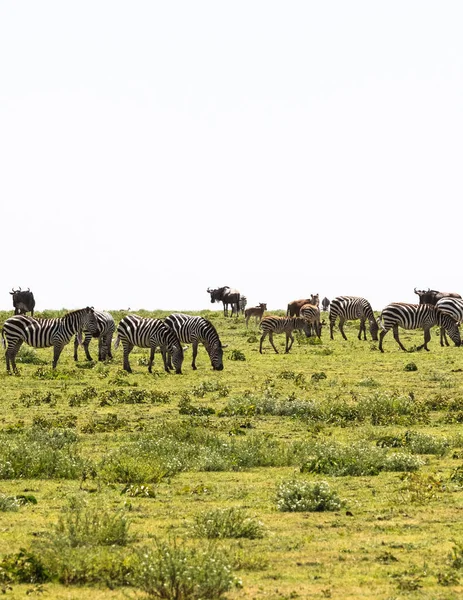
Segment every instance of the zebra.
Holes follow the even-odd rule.
[[[19,374],[16,364],[15,358],[23,342],[36,348],[41,348],[53,346],[54,350],[52,367],[55,369],[64,346],[71,340],[72,336],[84,329],[92,330],[97,326],[93,307],[87,307],[70,312],[59,318],[38,319],[24,315],[16,315],[6,319],[2,332],[2,345],[7,347],[6,354],[6,364],[7,372],[10,373],[10,363],[15,374]]]
[[[443,297],[437,301],[435,306],[440,312],[448,314],[451,317],[458,323],[463,322],[463,299],[454,297]],[[449,345],[446,335],[444,327],[440,327],[440,342],[441,346],[444,346],[444,342],[445,340],[445,345]]]
[[[135,345],[144,348],[150,348],[150,355],[148,367],[149,373],[152,373],[152,368],[156,347],[160,345],[165,371],[168,372],[172,368],[168,361],[167,354],[171,355],[176,373],[180,375],[184,356],[182,347],[178,338],[172,330],[165,324],[163,320],[154,318],[144,318],[137,315],[127,315],[120,322],[117,328],[117,335],[115,343],[116,350],[122,341],[123,351],[123,369],[130,373],[132,372],[129,362],[129,355]]]
[[[260,340],[260,346],[259,351],[262,355],[262,345],[267,334],[275,353],[279,353],[273,342],[273,334],[285,333],[286,335],[285,353],[289,352],[293,344],[294,338],[292,334],[293,330],[303,330],[306,334],[307,338],[310,334],[310,330],[308,321],[301,317],[283,317],[270,315],[263,318],[260,323],[260,328],[262,329],[263,333]],[[292,342],[289,344],[289,339]]]
[[[371,305],[365,298],[352,296],[340,296],[335,298],[331,301],[329,314],[330,324],[330,339],[334,339],[333,331],[336,320],[339,316],[339,329],[344,339],[347,340],[343,327],[345,320],[355,320],[360,319],[360,327],[358,337],[360,341],[363,331],[364,340],[366,340],[366,319],[370,324],[369,330],[373,340],[378,341],[378,324],[375,318]]]
[[[382,311],[379,323],[382,330],[379,339],[379,348],[381,352],[384,352],[382,345],[384,337],[391,328],[393,331],[394,337],[402,350],[406,352],[406,349],[400,341],[398,332],[399,326],[405,329],[409,329],[424,328],[424,343],[416,349],[420,350],[423,348],[428,351],[427,345],[431,338],[430,332],[430,328],[435,325],[445,328],[457,347],[461,345],[461,340],[457,322],[448,314],[439,310],[434,305],[427,304],[391,303]]]
[[[103,362],[107,358],[111,359],[113,358],[111,350],[112,342],[112,338],[115,331],[115,323],[111,314],[107,312],[95,311],[95,315],[97,326],[95,330],[85,330],[84,335],[85,333],[83,344],[87,360],[92,362],[92,358],[89,352],[89,345],[92,337],[98,337],[98,360]],[[78,361],[78,348],[79,344],[78,335],[76,335],[74,345],[74,360]]]
[[[310,333],[312,333],[312,326],[318,338],[322,337],[321,336],[321,332],[320,311],[319,307],[311,304],[306,304],[301,307],[300,312],[300,316],[305,319],[306,319],[309,324],[310,328]]]
[[[247,297],[243,295],[240,295],[239,306],[239,313],[240,311],[243,315],[245,312],[245,311],[247,304]]]
[[[166,325],[173,330],[178,337],[181,343],[191,343],[193,348],[192,368],[196,371],[196,360],[198,349],[198,345],[201,341],[208,353],[213,369],[219,371],[223,370],[223,350],[227,345],[222,344],[215,328],[211,322],[200,316],[192,316],[180,313],[174,313],[165,318]]]

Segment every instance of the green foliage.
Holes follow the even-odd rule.
[[[394,447],[392,448],[404,447],[414,454],[429,454],[442,456],[446,454],[450,446],[450,442],[445,438],[438,438],[435,436],[416,431],[406,430],[402,435],[396,436],[391,435],[385,436],[381,436],[377,441],[377,445],[381,447]]]
[[[232,350],[229,356],[229,359],[235,361],[244,361],[247,359],[246,358],[243,352],[237,349],[233,349],[235,350]]]
[[[16,511],[19,510],[20,504],[19,500],[14,496],[9,496],[0,492],[0,512]]]
[[[7,555],[0,560],[0,583],[41,583],[49,581],[50,577],[40,557],[36,554],[25,549],[21,549],[19,552]]]
[[[38,365],[42,365],[46,364],[46,361],[37,356],[37,352],[32,348],[23,344],[16,356],[16,361],[17,363]]]
[[[276,495],[276,502],[278,510],[286,512],[310,512],[333,511],[338,510],[344,505],[335,491],[331,489],[327,481],[309,482],[304,480],[292,479],[283,481],[278,485]]]
[[[179,403],[179,414],[185,415],[198,416],[206,416],[210,415],[215,414],[215,410],[211,407],[207,406],[196,406],[192,405],[191,401],[188,397],[184,396]]]
[[[55,407],[59,396],[49,391],[45,392],[38,390],[34,390],[31,392],[22,392],[19,398],[19,402],[23,405],[28,408],[34,406],[47,405],[51,407]]]
[[[413,362],[409,362],[411,363],[407,363],[404,368],[405,371],[413,372],[418,370],[418,369],[417,365]]]
[[[167,600],[218,600],[224,597],[225,592],[240,583],[232,574],[231,566],[222,554],[214,548],[188,548],[174,540],[165,542],[155,538],[154,548],[143,548],[138,552],[139,564],[134,577],[134,584],[153,598],[161,598]]]
[[[228,386],[218,381],[204,381],[200,384],[192,388],[191,394],[196,397],[202,398],[208,393],[213,392],[217,392],[217,397],[224,397],[228,396],[230,390]]]
[[[210,539],[225,538],[244,538],[253,539],[262,538],[264,534],[263,524],[259,521],[248,516],[246,512],[242,509],[233,507],[231,508],[217,509],[204,512],[196,516],[193,531],[194,535]]]

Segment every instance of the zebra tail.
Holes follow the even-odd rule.
[[[6,348],[6,342],[3,328],[1,333],[2,335],[2,347],[5,348]]]
[[[385,330],[385,328],[384,324],[382,320],[382,315],[380,315],[377,319],[377,323],[380,329]]]
[[[119,345],[120,341],[120,337],[118,334],[115,340],[114,347],[116,349],[117,349]]]

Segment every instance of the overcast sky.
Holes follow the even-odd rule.
[[[365,296],[378,311],[391,301],[417,301],[413,287],[463,292],[461,221],[463,146],[463,3],[459,1],[220,1],[77,0],[73,1],[3,0],[0,4],[0,154],[1,242],[0,309],[11,309],[11,287],[32,288],[37,309],[90,306],[102,309],[212,309],[206,287],[236,286],[252,303],[267,302],[269,309],[285,308],[288,301],[317,292],[330,298],[344,294]]]

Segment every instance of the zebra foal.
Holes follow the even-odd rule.
[[[117,329],[117,335],[115,343],[116,350],[121,341],[123,348],[123,368],[128,372],[132,372],[129,362],[129,355],[135,346],[146,348],[150,348],[150,355],[148,367],[149,374],[151,373],[156,347],[160,346],[165,371],[169,372],[172,367],[169,364],[167,354],[171,355],[176,373],[180,375],[184,356],[182,347],[176,335],[162,320],[154,318],[143,318],[137,315],[127,315],[120,322]]]
[[[347,340],[343,327],[346,320],[360,320],[360,327],[358,337],[360,341],[363,332],[364,340],[367,340],[366,331],[366,322],[368,319],[370,333],[374,341],[378,341],[378,324],[375,318],[373,310],[369,302],[364,297],[346,296],[340,296],[335,298],[331,302],[329,315],[330,325],[330,339],[334,339],[333,332],[337,317],[339,320],[339,329],[344,339]]]
[[[313,328],[318,338],[321,338],[321,331],[322,325],[320,321],[320,311],[319,307],[311,304],[304,304],[300,310],[300,316],[306,320],[309,324],[310,329],[310,333],[312,333],[312,328]]]
[[[296,330],[303,330],[306,334],[307,338],[310,334],[310,329],[308,321],[301,317],[291,317],[265,316],[260,323],[260,328],[262,329],[263,333],[260,340],[260,346],[259,351],[262,355],[262,345],[264,340],[267,335],[269,336],[269,340],[275,352],[278,353],[278,351],[274,344],[273,339],[273,334],[285,333],[286,335],[285,353],[289,352],[293,344],[294,339],[292,332]]]
[[[454,342],[456,346],[461,346],[461,341],[460,334],[457,323],[451,316],[439,310],[434,305],[427,304],[391,303],[383,309],[380,317],[379,324],[382,330],[379,337],[379,349],[383,353],[383,340],[388,331],[392,328],[394,337],[402,351],[407,351],[399,339],[399,326],[405,329],[413,329],[422,328],[424,331],[424,343],[416,349],[420,350],[423,348],[428,351],[427,345],[431,338],[430,330],[433,326],[438,325],[445,328]]]
[[[447,314],[454,319],[457,323],[461,323],[463,320],[463,299],[454,297],[443,297],[435,303],[436,308],[441,312]],[[446,335],[444,327],[440,327],[440,342],[441,346],[449,345]]]
[[[10,373],[10,364],[13,369],[14,373],[18,373],[15,358],[21,346],[24,342],[35,348],[54,347],[52,368],[55,369],[64,346],[70,341],[73,335],[77,334],[84,329],[93,329],[97,326],[93,308],[88,307],[70,312],[59,318],[40,319],[23,315],[16,315],[6,319],[2,332],[2,345],[7,347],[5,356],[7,372]]]
[[[197,370],[196,363],[199,342],[203,344],[209,356],[213,369],[219,371],[223,370],[223,350],[227,345],[222,344],[215,328],[211,322],[200,316],[192,316],[181,313],[174,313],[165,318],[165,323],[176,335],[181,343],[192,344],[193,351],[192,366],[193,370]]]
[[[92,329],[87,329],[79,333],[84,334],[84,340],[82,344],[88,361],[92,361],[92,358],[89,352],[89,346],[90,342],[93,337],[98,338],[98,360],[103,362],[106,358],[113,359],[111,350],[112,342],[112,338],[115,331],[115,323],[111,314],[107,312],[95,311],[96,328]],[[74,360],[78,361],[78,348],[79,342],[78,335],[76,335],[74,345]]]

